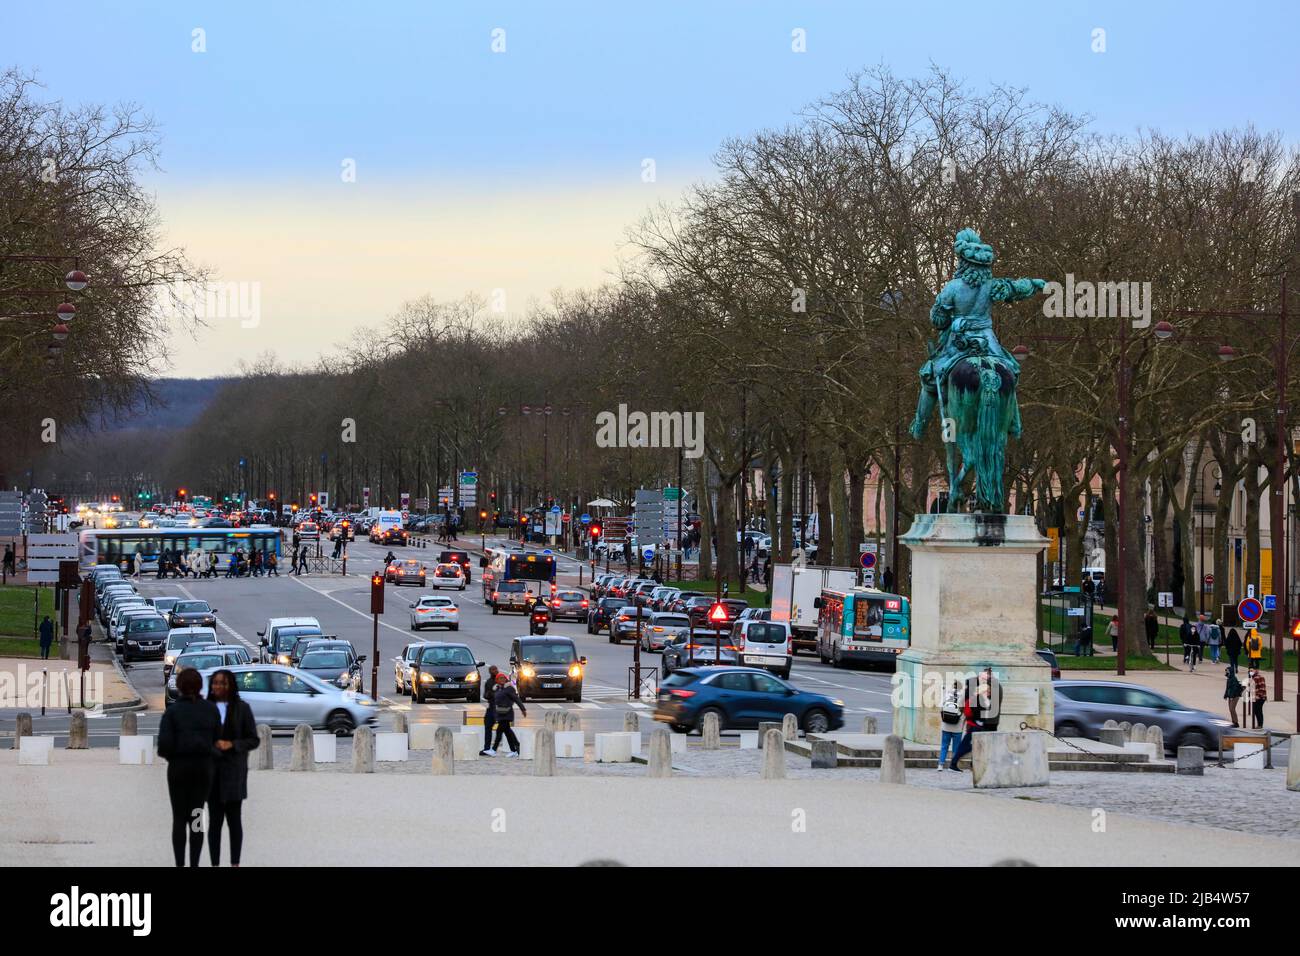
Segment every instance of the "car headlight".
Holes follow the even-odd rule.
[[[421,673],[419,678],[421,683],[430,682],[434,680],[433,676],[427,673]]]
[[[289,655],[285,654],[281,654],[276,657],[276,662],[283,665],[287,665],[290,663],[290,659]]]
[[[339,675],[338,680],[341,683],[350,681],[350,672],[346,671]]]
[[[845,706],[845,701],[838,699],[832,699],[832,703],[836,705],[841,707]]]
[[[479,675],[477,671],[473,671],[466,675],[464,679],[471,682],[477,681],[480,679]]]
[[[532,678],[535,674],[535,670],[531,667],[526,666],[521,669],[521,676],[528,678]]]
[[[167,655],[165,658],[165,665],[170,666],[175,663],[175,655]]]
[[[575,663],[568,669],[568,676],[572,678],[578,678],[582,676],[581,666]]]

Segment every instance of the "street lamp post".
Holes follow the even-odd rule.
[[[1205,610],[1204,594],[1205,590],[1204,522],[1204,496],[1205,484],[1204,479],[1206,470],[1210,465],[1214,467],[1216,481],[1215,485],[1216,497],[1221,488],[1222,473],[1218,465],[1211,460],[1202,465],[1198,471],[1197,488],[1197,496],[1202,499],[1201,504],[1197,509],[1198,535],[1198,560],[1200,567],[1198,573],[1198,584],[1199,592],[1198,609],[1203,614]],[[1216,574],[1218,569],[1216,565]]]

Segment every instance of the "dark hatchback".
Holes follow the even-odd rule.
[[[475,660],[467,645],[441,642],[429,642],[421,645],[418,654],[412,662],[410,670],[413,702],[418,704],[430,699],[464,698],[473,703],[481,700],[481,675],[479,668],[484,667],[484,662]]]
[[[216,627],[216,609],[210,607],[207,601],[178,601],[169,615],[170,625],[173,629],[193,626]]]
[[[167,620],[160,615],[147,616],[143,615],[128,620],[123,636],[123,661],[131,661],[145,659],[163,659],[165,652],[165,645],[169,630]]]
[[[583,675],[587,658],[578,656],[574,642],[564,637],[529,636],[516,638],[512,644],[510,661],[513,677],[521,699],[556,698],[577,702],[582,700]]]
[[[587,620],[587,633],[592,634],[598,633],[601,629],[608,628],[612,617],[626,604],[622,598],[612,597],[603,597],[589,608]]]
[[[723,666],[686,668],[673,673],[660,684],[654,719],[668,724],[674,732],[683,733],[701,729],[706,715],[711,712],[716,713],[722,730],[752,728],[765,721],[780,722],[786,714],[794,714],[805,733],[823,733],[843,727],[843,701],[801,690],[765,671],[753,668]]]

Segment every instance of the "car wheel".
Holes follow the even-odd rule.
[[[410,630],[412,631],[416,631],[419,629],[417,625],[416,624],[412,622],[410,625]]]
[[[1054,732],[1057,737],[1080,737],[1084,736],[1083,728],[1078,724],[1072,721],[1065,721],[1056,725]]]
[[[841,668],[843,664],[839,648],[838,646],[833,650],[831,663],[834,668]]]
[[[1178,739],[1175,751],[1178,747],[1187,746],[1197,746],[1208,752],[1213,748],[1211,735],[1204,731],[1200,730],[1191,730],[1182,734]]]
[[[394,685],[396,694],[400,695],[404,694],[404,689],[401,683],[395,679]]]
[[[467,697],[467,702],[472,703],[477,703],[481,702],[481,691],[477,691],[471,695]]]
[[[779,677],[784,680],[790,680],[791,672],[790,668],[787,668],[782,671],[778,672]]]
[[[805,713],[803,723],[803,727],[805,734],[810,733],[814,733],[818,734],[827,732],[829,728],[829,718],[825,711],[818,709],[812,709]]]
[[[345,736],[351,734],[355,727],[354,719],[346,711],[338,710],[330,714],[327,720],[327,729],[337,736]]]
[[[492,614],[494,615],[498,614],[499,610],[498,606],[494,603],[492,606]]]
[[[670,724],[670,728],[674,733],[685,734],[690,732],[690,726],[685,724]]]
[[[569,697],[569,700],[572,702],[578,703],[582,702],[582,693],[580,690],[578,693]]]
[[[696,720],[695,729],[702,734],[706,716],[711,713],[716,714],[718,718],[720,732],[727,729],[725,710],[724,712],[721,708],[711,707],[706,707],[699,712]]]
[[[417,686],[413,685],[410,691],[410,695],[412,698],[412,704],[423,704],[424,700],[422,693]]]
[[[825,665],[829,663],[829,660],[827,656],[824,652],[819,642],[817,649],[819,660],[821,664]]]
[[[459,626],[458,624],[454,624],[450,626],[450,630],[454,631],[458,631],[459,630]]]

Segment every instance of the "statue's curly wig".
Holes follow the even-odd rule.
[[[966,262],[981,266],[989,266],[995,259],[995,254],[991,245],[982,242],[978,233],[974,229],[964,228],[956,235],[954,243],[954,250],[958,257]]]

